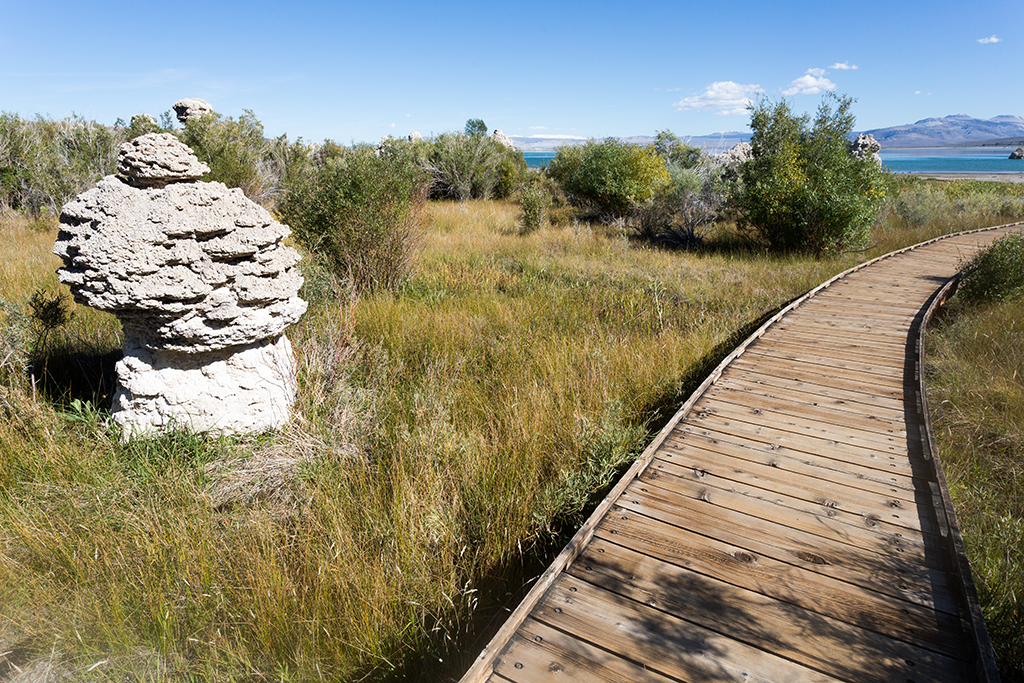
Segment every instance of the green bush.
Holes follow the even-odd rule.
[[[661,187],[653,199],[637,208],[629,221],[629,226],[639,238],[665,246],[690,249],[699,246],[704,240],[703,230],[717,219],[727,204],[729,186],[721,177],[721,169],[704,166],[685,168],[671,163],[667,166],[670,182]]]
[[[542,227],[546,221],[546,213],[551,200],[550,196],[545,189],[537,184],[530,183],[523,186],[520,193],[521,223],[521,233],[524,234],[535,231]]]
[[[274,194],[281,190],[280,183],[283,170],[275,161],[274,145],[266,140],[262,125],[251,111],[246,110],[237,120],[214,113],[188,119],[179,138],[194,151],[198,158],[209,166],[211,170],[204,180],[221,182],[229,187],[241,189],[247,197],[261,204],[269,203]]]
[[[467,135],[463,133],[446,133],[436,137],[429,145],[424,165],[433,177],[430,196],[437,199],[453,199],[461,201],[471,198],[489,198],[497,194],[507,198],[515,191],[526,165],[521,152],[510,150],[484,135]]]
[[[548,167],[548,174],[559,183],[571,201],[581,206],[591,206],[606,217],[626,217],[637,207],[652,199],[660,188],[669,183],[670,179],[664,159],[651,148],[622,142],[611,138],[599,143],[591,139],[585,145],[561,147]]]
[[[404,145],[391,145],[380,151],[365,147],[347,150],[302,173],[279,206],[280,218],[291,227],[296,237],[314,257],[320,259],[338,276],[350,279],[353,287],[358,290],[395,287],[408,277],[416,224],[425,196],[426,182],[417,158]]]
[[[670,129],[656,132],[656,138],[653,146],[658,155],[665,159],[666,163],[672,164],[685,169],[693,168],[701,162],[702,152],[700,148],[688,145],[681,141]]]
[[[125,129],[111,128],[74,116],[60,121],[39,117],[33,120],[22,119],[15,114],[1,113],[0,118],[0,204],[37,216],[44,212],[57,216],[66,202],[93,185],[104,176],[116,172],[118,148],[127,139]]]
[[[527,180],[528,167],[522,152],[514,149],[505,148],[501,149],[502,157],[498,165],[498,177],[493,192],[493,196],[498,199],[507,199],[513,197],[517,191]]]
[[[993,242],[990,246],[974,255],[962,268],[962,279],[958,292],[958,298],[969,304],[985,303],[1017,297],[1024,293],[1024,234],[1017,232],[1005,236]]]
[[[773,251],[833,254],[864,243],[884,198],[883,172],[874,160],[857,158],[848,152],[848,137],[853,128],[852,98],[829,93],[823,99],[812,126],[807,115],[795,116],[785,100],[775,103],[762,98],[752,109],[751,119],[753,158],[742,166],[743,185],[738,198],[742,215],[740,224],[753,232]]]

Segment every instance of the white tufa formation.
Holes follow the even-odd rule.
[[[515,149],[514,144],[510,137],[503,133],[500,129],[496,129],[492,135],[492,139],[497,143],[509,149]]]
[[[290,344],[282,332],[306,311],[306,303],[296,295],[303,281],[295,267],[301,257],[282,242],[290,231],[235,188],[195,180],[209,170],[174,135],[147,134],[121,146],[117,176],[108,176],[63,207],[60,231],[53,251],[65,262],[57,275],[80,303],[111,312],[120,319],[125,333],[124,357],[117,365],[118,386],[113,403],[113,419],[124,428],[126,437],[178,428],[217,433],[256,432],[280,426],[287,420],[296,390],[296,366]]]
[[[213,113],[212,107],[206,101],[199,98],[186,98],[176,101],[172,106],[180,123],[185,124],[189,119],[201,117]]]

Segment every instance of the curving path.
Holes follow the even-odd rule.
[[[832,279],[785,308],[727,358],[684,405],[582,527],[461,681],[642,681],[646,682],[779,681],[996,681],[998,677],[931,434],[921,380],[920,328],[952,284],[962,259],[1021,224],[945,237],[868,262]]]

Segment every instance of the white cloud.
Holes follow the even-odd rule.
[[[838,63],[838,62],[827,68],[837,70],[857,70],[859,67],[856,65],[851,65],[846,62]]]
[[[531,126],[527,128],[530,130],[545,130],[548,128],[545,126]]]
[[[996,35],[992,35],[992,36],[980,39],[976,42],[983,44],[988,44],[1001,42],[1002,39],[998,38]]]
[[[535,134],[533,135],[527,136],[532,139],[564,139],[583,140],[587,140],[588,138],[579,136],[569,135],[545,134]]]
[[[391,128],[395,128],[397,127],[396,123],[392,123],[388,126]]]
[[[824,69],[808,69],[807,74],[791,82],[789,87],[783,91],[783,95],[788,96],[799,94],[816,94],[826,91],[834,90],[837,87],[834,83],[824,76]]]
[[[685,98],[674,104],[674,108],[680,111],[693,110],[718,110],[719,115],[739,115],[747,113],[747,108],[752,102],[752,97],[757,94],[763,92],[762,88],[755,84],[746,85],[728,81],[712,83],[706,87],[704,92],[696,96]]]

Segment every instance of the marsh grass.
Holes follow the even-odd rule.
[[[608,486],[742,332],[773,309],[868,255],[851,254],[835,259],[772,257],[739,246],[728,227],[711,240],[718,247],[687,254],[637,246],[615,227],[573,222],[520,235],[518,207],[510,202],[427,203],[413,276],[398,289],[356,295],[327,273],[310,273],[311,310],[290,332],[300,366],[300,393],[291,424],[277,433],[254,438],[214,439],[182,434],[122,444],[102,401],[62,400],[58,390],[33,396],[23,373],[7,372],[0,393],[0,651],[16,653],[18,667],[54,665],[72,677],[165,680],[444,680],[458,677],[482,645],[478,632],[499,623],[503,605],[573,532],[601,490]],[[56,288],[50,235],[5,218],[2,234],[4,297],[14,311],[38,288]],[[111,351],[120,345],[116,320],[75,306],[68,329],[53,332],[69,353]],[[4,342],[18,349],[18,316],[0,319]]]
[[[1003,681],[1024,681],[1024,299],[980,306],[966,306],[960,301],[928,337],[929,391],[936,435],[945,471],[992,642],[995,647]]]

